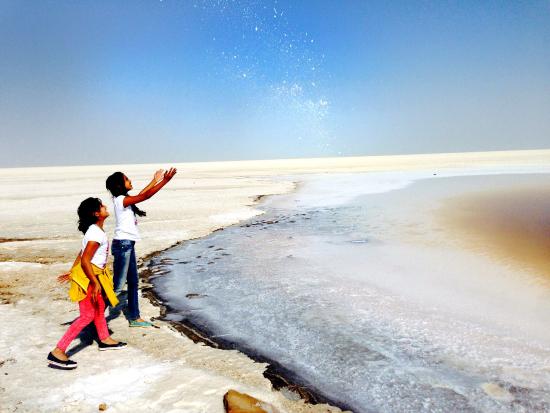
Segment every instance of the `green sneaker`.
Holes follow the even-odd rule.
[[[131,320],[129,322],[129,326],[132,327],[152,327],[153,325],[153,324],[147,321],[143,321]]]

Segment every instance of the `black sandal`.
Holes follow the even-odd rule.
[[[48,366],[50,367],[54,366],[57,368],[65,370],[72,370],[77,368],[77,362],[70,360],[61,360],[56,357],[50,352],[47,357],[48,362],[49,362]]]
[[[100,351],[111,350],[116,350],[121,349],[127,346],[127,343],[123,342],[119,342],[115,344],[106,344],[99,341],[98,346]]]

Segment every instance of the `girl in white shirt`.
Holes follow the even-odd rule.
[[[62,282],[72,280],[71,290],[76,286],[75,296],[71,296],[75,301],[79,301],[80,315],[72,324],[53,350],[47,356],[48,363],[62,369],[74,369],[78,364],[67,357],[66,350],[70,343],[79,335],[83,328],[93,321],[99,334],[99,350],[119,349],[125,347],[126,343],[115,341],[110,336],[104,314],[105,306],[103,291],[109,296],[109,290],[112,295],[112,280],[106,267],[108,254],[108,239],[103,229],[104,220],[109,216],[107,209],[99,198],[87,198],[80,205],[78,209],[79,222],[77,227],[84,235],[81,249],[72,267],[71,272],[61,275],[58,279]],[[77,281],[75,278],[80,274],[82,278]]]
[[[175,168],[171,168],[167,171],[159,170],[155,172],[153,180],[137,195],[132,196],[127,193],[133,189],[132,183],[128,177],[121,172],[116,172],[108,177],[106,181],[106,187],[113,197],[113,201],[116,221],[115,232],[112,245],[114,281],[115,293],[120,293],[126,282],[128,286],[128,311],[127,316],[130,327],[148,327],[153,325],[142,319],[139,312],[138,293],[138,282],[137,263],[135,251],[135,242],[140,240],[136,216],[145,216],[145,212],[138,208],[137,204],[150,198],[172,179],[177,172]]]

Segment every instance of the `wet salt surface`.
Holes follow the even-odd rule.
[[[550,411],[550,339],[544,327],[550,313],[548,292],[525,286],[521,278],[482,257],[454,249],[445,243],[446,236],[430,217],[436,200],[458,189],[464,190],[473,184],[491,185],[507,183],[504,177],[469,177],[421,182],[400,190],[358,197],[338,206],[278,207],[276,202],[269,204],[266,215],[172,249],[154,260],[159,275],[152,279],[156,291],[169,307],[168,319],[200,325],[215,339],[222,339],[251,354],[260,354],[293,371],[300,380],[335,401],[350,407],[355,411],[412,412],[422,411],[439,412],[491,411],[500,412]],[[278,205],[288,205],[288,199]]]

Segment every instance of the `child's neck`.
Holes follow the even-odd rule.
[[[106,220],[103,219],[98,220],[95,224],[96,225],[103,230],[104,221]]]

